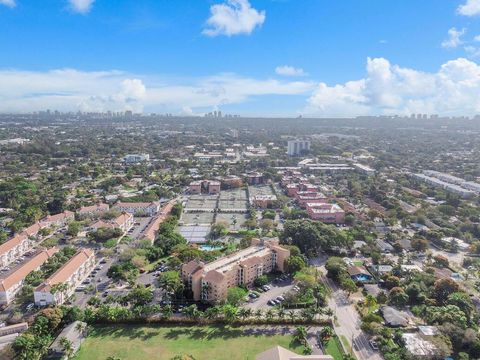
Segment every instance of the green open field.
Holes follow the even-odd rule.
[[[245,334],[246,328],[235,328],[218,326],[193,327],[123,326],[109,326],[95,327],[82,345],[74,360],[104,360],[111,355],[124,360],[169,360],[177,354],[189,354],[200,360],[254,360],[256,355],[274,346],[279,345],[301,354],[301,346],[293,343],[293,337],[287,334],[283,335],[280,328],[276,331],[269,327],[260,335],[257,330],[253,335]]]

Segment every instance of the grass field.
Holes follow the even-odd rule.
[[[330,355],[336,360],[342,360],[343,356],[343,353],[341,349],[341,345],[338,338],[334,337],[329,340],[327,346],[326,345],[325,352],[329,355]]]
[[[103,360],[110,356],[114,356],[124,360],[169,360],[177,354],[189,354],[200,360],[254,360],[256,355],[274,346],[279,345],[301,354],[301,346],[292,343],[294,338],[290,335],[284,335],[269,328],[265,331],[268,335],[259,334],[247,335],[244,328],[218,327],[213,326],[199,327],[180,327],[128,326],[123,325],[119,327],[109,326],[95,327],[82,345],[74,360],[90,360],[94,359]]]

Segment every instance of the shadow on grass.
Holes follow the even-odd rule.
[[[293,331],[292,327],[284,326],[271,326],[241,327],[223,326],[225,325],[213,326],[208,326],[182,327],[159,325],[126,325],[118,326],[104,325],[94,326],[88,337],[95,338],[110,337],[117,338],[139,339],[145,341],[156,337],[168,340],[177,340],[183,337],[194,340],[206,340],[221,339],[226,340],[243,337],[254,337],[275,336],[279,335],[286,336],[292,335]],[[159,330],[165,330],[161,333]]]

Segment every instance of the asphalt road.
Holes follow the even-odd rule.
[[[354,306],[350,301],[344,291],[340,289],[329,279],[323,276],[323,283],[330,288],[332,292],[332,296],[328,300],[328,304],[336,316],[336,321],[333,325],[338,336],[342,336],[346,338],[350,344],[353,342],[353,350],[358,360],[379,360],[383,359],[380,353],[372,349],[369,343],[369,338],[361,329],[361,319]],[[311,261],[312,265],[316,266],[323,274],[326,274],[325,263],[328,257],[323,256]]]

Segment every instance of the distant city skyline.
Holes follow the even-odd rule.
[[[44,110],[99,112],[116,111],[152,112],[202,116],[215,111],[245,116],[318,117],[335,117],[373,115],[439,114],[445,116],[474,115],[480,112],[480,0],[425,1],[349,0],[340,1],[326,0],[200,0],[196,1],[70,0],[0,0],[0,112],[30,112]]]

